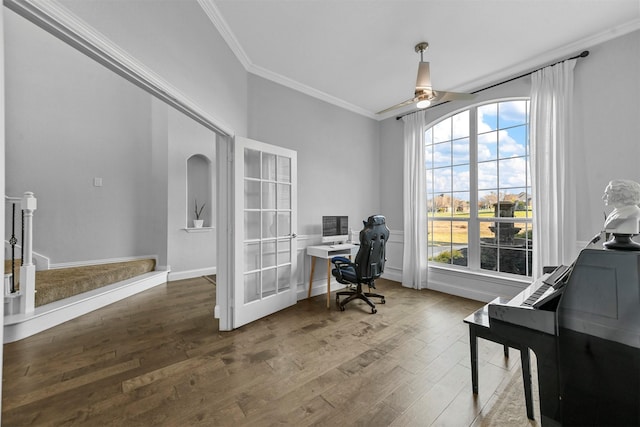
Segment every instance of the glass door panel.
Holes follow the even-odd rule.
[[[234,328],[295,303],[296,299],[296,288],[293,283],[297,258],[295,238],[296,216],[296,152],[243,138],[236,138],[234,175],[239,189],[245,193],[236,197],[235,213],[244,216],[242,227],[236,224],[236,240],[241,243],[240,250],[236,249],[235,272],[236,278],[242,278],[242,286],[235,286],[234,311]]]

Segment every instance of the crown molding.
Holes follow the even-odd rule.
[[[378,115],[370,111],[271,71],[253,64],[219,11],[213,0],[197,0],[213,24],[244,67],[246,71],[253,74],[337,106],[372,119],[381,121],[410,110],[404,110],[392,111],[382,115]],[[610,40],[640,29],[640,18],[631,21],[556,49],[534,57],[514,65],[481,77],[472,79],[452,89],[459,92],[471,92],[517,75],[539,68],[542,64],[555,62],[558,58],[573,54],[584,49]]]
[[[378,116],[367,110],[343,100],[283,76],[256,65],[251,65],[247,71],[253,74],[310,96],[350,111],[369,118],[378,119]]]
[[[197,0],[201,7],[227,44],[238,60],[243,66],[247,72],[279,84],[312,97],[372,119],[378,120],[379,117],[367,110],[343,100],[284,76],[253,64],[235,36],[215,4],[214,0]]]
[[[213,131],[223,135],[234,135],[233,129],[221,120],[209,114],[169,83],[105,36],[83,21],[55,0],[4,0],[3,4],[8,8],[118,74],[134,84],[167,103]]]
[[[213,0],[196,0],[225,41],[228,46],[242,65],[247,71],[251,66],[251,61],[219,11]]]
[[[165,80],[114,43],[80,19],[55,0],[3,0],[3,5],[17,13],[148,92],[162,100],[208,128],[224,135],[234,135],[232,128],[216,117],[209,114]],[[279,84],[341,108],[378,121],[394,116],[398,112],[381,116],[343,100],[266,69],[253,64],[224,19],[213,0],[196,0],[247,72]],[[502,70],[469,81],[453,89],[462,92],[473,91],[499,81],[540,67],[540,64],[550,63],[561,57],[624,35],[640,29],[640,18],[537,56]]]

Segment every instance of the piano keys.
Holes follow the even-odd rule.
[[[530,328],[553,335],[557,334],[558,323],[555,309],[571,269],[569,266],[559,266],[551,273],[545,274],[520,293],[506,303],[491,303],[488,308],[490,319],[495,319]]]

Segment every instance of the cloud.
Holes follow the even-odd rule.
[[[483,162],[478,164],[478,189],[493,189],[497,188],[497,161],[492,161],[490,162]]]
[[[513,188],[519,191],[526,187],[527,160],[526,155],[527,130],[526,121],[528,102],[523,100],[515,100],[480,106],[477,110],[477,132],[478,188],[485,190],[503,193],[505,189]],[[427,155],[432,155],[434,167],[445,167],[433,170],[433,177],[428,180],[434,186],[429,188],[428,192],[433,188],[436,193],[444,193],[452,191],[468,191],[470,175],[468,167],[452,166],[453,170],[447,166],[469,162],[468,139],[440,144],[434,144],[431,148],[427,147]],[[465,111],[442,121],[431,128],[434,142],[451,141],[455,138],[463,138],[469,135],[469,112]],[[499,121],[502,130],[496,130]]]
[[[512,101],[502,102],[499,104],[500,114],[500,121],[506,123],[521,124],[525,123],[526,119],[527,109],[527,101],[523,100],[516,100]],[[506,127],[504,124],[500,127]]]
[[[429,174],[427,178],[427,183],[433,185],[433,191],[436,193],[451,192],[451,169],[447,168],[433,170],[433,175]]]
[[[434,167],[449,165],[451,164],[451,143],[445,142],[428,146],[426,150],[427,161],[432,160]]]
[[[526,177],[525,173],[526,167],[526,163],[525,158],[521,157],[506,159],[499,161],[499,183],[501,188],[516,187],[526,187]]]
[[[519,128],[514,128],[516,129],[502,130],[498,131],[499,147],[500,157],[502,158],[518,156],[524,156],[526,153],[525,143],[526,145],[526,139],[522,139],[521,141],[517,141],[514,137],[511,136],[511,133],[522,133],[523,129]],[[522,137],[524,135],[517,135]]]

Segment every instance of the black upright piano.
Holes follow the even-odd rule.
[[[571,266],[561,266],[543,276],[514,298],[504,304],[496,303],[488,304],[490,329],[495,333],[532,350],[537,356],[541,420],[543,427],[560,425],[573,426],[640,426],[640,251],[584,249]]]

